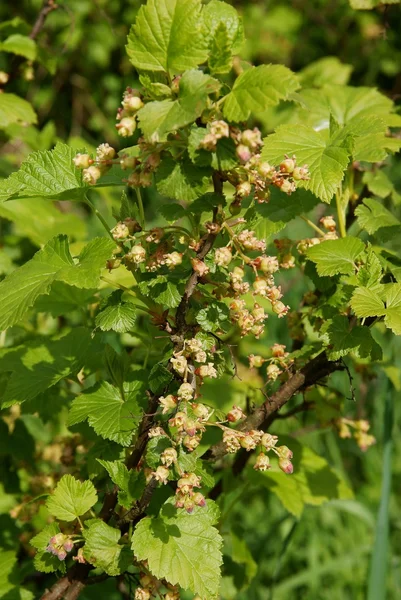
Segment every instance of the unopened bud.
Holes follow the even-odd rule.
[[[291,461],[289,459],[285,458],[280,458],[278,462],[279,467],[284,473],[288,474],[292,474],[293,472],[293,465]]]
[[[97,184],[96,183],[101,176],[102,173],[100,168],[92,165],[87,168],[84,168],[83,173],[83,181],[91,185]]]
[[[136,127],[136,121],[134,117],[126,117],[122,119],[116,124],[116,128],[117,130],[119,135],[123,137],[127,137],[132,136],[135,131]]]
[[[73,162],[76,167],[82,169],[86,169],[91,165],[93,161],[90,156],[89,154],[83,154],[79,153],[73,158]]]
[[[247,146],[243,144],[239,144],[236,149],[236,153],[238,157],[241,161],[245,163],[249,161],[252,156],[252,153],[248,146]]]
[[[294,170],[296,165],[294,159],[286,158],[288,159],[286,159],[280,163],[280,171],[282,172],[291,174]]]

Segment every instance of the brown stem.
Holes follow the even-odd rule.
[[[184,333],[187,328],[186,321],[186,316],[189,305],[189,300],[195,290],[200,275],[194,270],[187,282],[183,296],[176,312],[176,322],[177,330]],[[198,260],[203,260],[212,248],[218,232],[210,232],[204,240],[197,254]],[[219,173],[216,170],[213,174],[213,182],[215,194],[223,195],[223,182]],[[213,212],[213,222],[216,223],[217,213],[218,211],[216,207]]]
[[[34,40],[38,35],[41,31],[44,25],[46,19],[49,13],[58,8],[57,4],[52,0],[45,0],[45,1],[29,35],[29,39],[30,38]]]
[[[301,369],[293,374],[288,381],[283,384],[276,393],[269,398],[240,424],[238,428],[239,431],[249,431],[253,429],[265,429],[269,422],[270,417],[292,398],[293,395],[301,390],[314,384],[334,371],[344,369],[344,365],[339,362],[332,362],[328,360],[326,354],[322,353],[311,361]],[[227,452],[224,442],[220,442],[212,446],[205,457],[215,460],[221,459]]]

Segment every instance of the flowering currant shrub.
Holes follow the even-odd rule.
[[[329,429],[365,452],[375,441],[364,414],[354,415],[345,394],[327,386],[335,370],[356,399],[351,373],[366,384],[375,376],[373,364],[386,373],[385,341],[401,332],[401,289],[399,263],[391,244],[401,225],[382,198],[399,198],[384,170],[387,157],[401,148],[401,119],[390,100],[374,89],[330,84],[301,87],[300,78],[283,65],[252,65],[240,59],[243,36],[242,21],[232,6],[218,0],[149,0],[140,9],[125,46],[139,83],[124,90],[115,125],[121,144],[102,143],[94,151],[58,143],[53,150],[33,152],[0,186],[0,200],[6,205],[55,201],[67,214],[77,204],[98,219],[97,235],[84,242],[72,242],[70,225],[46,242],[31,258],[5,276],[0,285],[2,431],[8,443],[17,445],[26,430],[33,435],[32,463],[13,467],[23,483],[10,508],[20,534],[21,551],[32,558],[34,570],[44,575],[43,599],[77,598],[90,585],[115,578],[121,591],[137,600],[226,597],[220,587],[221,576],[232,575],[230,564],[244,562],[222,523],[243,481],[277,495],[286,509],[298,516],[304,505],[352,496],[351,490],[327,462],[280,425],[280,419],[304,413],[310,427]],[[258,125],[282,109],[281,124],[265,138]],[[119,193],[112,217],[101,209],[103,195]],[[329,483],[316,491],[312,482],[322,472]],[[25,598],[34,598],[28,583],[18,587]],[[51,317],[53,326],[40,325]]]

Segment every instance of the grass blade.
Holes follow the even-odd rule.
[[[391,382],[388,381],[386,393],[384,415],[383,458],[383,470],[381,492],[381,499],[377,518],[375,540],[371,558],[368,588],[368,600],[385,600],[386,596],[386,578],[388,562],[389,528],[389,505],[391,490],[392,447],[393,447],[392,435],[393,423],[394,419],[393,412],[393,388]]]

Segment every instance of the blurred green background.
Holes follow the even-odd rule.
[[[313,422],[298,417],[274,422],[274,433],[294,432],[341,473],[354,492],[354,499],[336,500],[317,506],[305,505],[300,516],[290,513],[276,495],[247,481],[233,487],[223,506],[223,531],[231,556],[226,558],[226,575],[223,581],[222,596],[225,600],[358,600],[366,597],[383,478],[392,478],[389,518],[390,545],[386,583],[387,598],[401,598],[401,423],[400,394],[401,342],[394,340],[387,347],[386,363],[392,383],[365,364],[358,368],[369,372],[369,386],[352,367],[356,401],[345,400],[346,416],[370,419],[378,443],[364,454],[352,440],[340,440],[332,431],[313,428]],[[38,125],[25,128],[13,124],[0,133],[0,175],[7,176],[31,150],[51,148],[57,138],[68,140],[77,147],[94,146],[106,141],[119,149],[124,144],[116,135],[115,116],[124,88],[138,83],[124,50],[126,35],[142,2],[135,0],[60,0],[58,9],[51,13],[38,40],[41,51],[30,78],[30,66],[0,51],[0,71],[19,71],[6,89],[30,100],[38,115]],[[399,104],[401,97],[401,11],[399,5],[384,6],[372,11],[355,11],[346,0],[253,0],[231,2],[243,16],[247,40],[241,58],[254,63],[283,63],[300,74],[303,84],[320,86],[323,82],[376,87]],[[12,260],[18,265],[29,257],[46,238],[46,223],[54,236],[54,219],[59,218],[58,213],[37,205],[36,210],[44,210],[41,222],[33,222],[29,212],[0,206],[0,234]],[[28,34],[42,5],[39,0],[20,0],[0,3],[0,38],[4,39],[13,32]],[[90,219],[83,223],[84,208],[75,208],[76,213],[60,220],[60,230],[69,232],[78,242],[98,230],[98,225]],[[12,548],[18,532],[11,523],[7,501],[0,502],[0,546]],[[259,347],[253,343],[248,350],[257,354],[274,342],[289,343],[285,322],[276,321]],[[327,393],[350,398],[350,382],[343,373],[331,377]],[[117,600],[121,597],[112,582],[105,582],[100,589],[90,589],[81,596],[85,599],[102,598]],[[305,290],[298,276],[289,275],[283,284],[291,293],[290,303],[297,304]],[[274,129],[285,111],[285,107],[262,115],[260,125],[265,133]],[[400,192],[401,173],[399,160],[390,159],[386,168]],[[147,194],[148,217],[156,223],[157,194],[149,190]],[[108,215],[119,199],[105,190],[100,201]],[[386,402],[388,411],[395,410],[391,436],[384,433]],[[283,233],[296,239],[306,235],[305,225],[300,224]],[[7,272],[7,263],[0,249],[0,275]],[[7,449],[0,446],[0,453],[8,466]],[[250,552],[240,547],[244,539]],[[387,451],[393,444],[392,460]],[[386,554],[386,548],[376,551]]]

